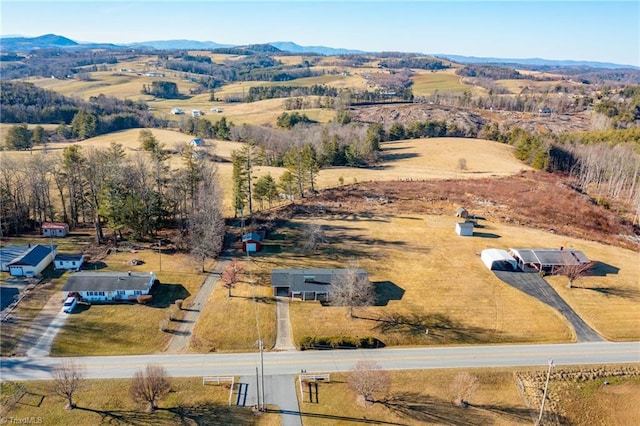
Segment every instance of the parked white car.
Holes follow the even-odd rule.
[[[77,298],[73,297],[67,297],[63,304],[63,312],[67,313],[71,313],[75,308],[77,304]]]

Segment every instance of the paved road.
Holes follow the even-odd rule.
[[[575,333],[578,342],[593,342],[605,340],[599,334],[584,322],[584,321],[540,275],[536,273],[532,273],[505,271],[494,271],[497,277],[503,281],[527,294],[536,298],[555,309],[566,318]]]
[[[375,361],[388,370],[524,366],[546,366],[550,357],[558,365],[600,364],[613,363],[640,363],[640,342],[589,342],[587,343],[528,345],[502,345],[383,349],[286,352],[268,352],[264,354],[265,375],[297,374],[302,369],[313,372],[349,371],[358,360]],[[128,378],[149,363],[162,364],[171,376],[182,377],[209,375],[237,375],[246,376],[255,375],[255,369],[260,362],[258,353],[232,353],[228,354],[170,354],[127,356],[82,357],[76,360],[86,367],[86,378]],[[16,357],[0,359],[0,379],[5,380],[22,380],[49,379],[52,367],[60,363],[62,359],[49,357],[37,358]]]
[[[187,309],[179,327],[168,344],[164,352],[171,353],[178,353],[187,349],[192,333],[194,327],[201,313],[202,309],[205,305],[214,288],[216,283],[220,280],[221,274],[224,269],[230,261],[219,259],[214,269],[207,277],[192,302],[192,306]]]

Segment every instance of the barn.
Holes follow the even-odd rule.
[[[473,236],[474,230],[474,225],[472,222],[468,222],[464,221],[466,222],[462,222],[456,223],[456,225],[455,230],[457,235],[464,236]]]
[[[261,251],[262,247],[262,239],[261,235],[257,233],[251,232],[252,233],[247,233],[242,236],[242,248],[243,252],[247,253],[252,252],[257,252]]]
[[[28,252],[31,248],[31,244],[26,244],[22,245],[12,245],[0,247],[0,270],[4,272],[9,272],[9,264],[15,260],[19,258]]]
[[[490,249],[486,249],[481,252],[481,259],[485,265],[489,270],[517,270],[518,266],[517,260],[505,250],[492,248]]]
[[[39,276],[44,269],[52,263],[57,251],[57,245],[40,245],[38,244],[31,247],[19,257],[8,263],[9,272],[11,276],[22,277],[32,277]]]

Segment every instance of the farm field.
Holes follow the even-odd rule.
[[[441,71],[435,72],[420,70],[412,78],[413,84],[412,89],[414,96],[428,96],[434,94],[436,91],[442,93],[461,93],[467,90],[477,91],[483,89],[478,87],[465,84],[460,81],[460,77],[448,71]]]

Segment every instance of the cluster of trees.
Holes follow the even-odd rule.
[[[115,64],[122,60],[131,59],[135,54],[130,51],[90,49],[34,49],[25,56],[18,56],[16,62],[6,62],[2,64],[2,78],[7,80],[20,79],[34,76],[62,78],[85,72],[86,67],[92,65],[99,67]]]
[[[536,79],[532,75],[522,74],[514,69],[493,65],[483,65],[476,64],[472,65],[467,65],[456,70],[456,74],[465,77],[482,77],[495,80],[504,79]]]
[[[250,88],[244,100],[247,102],[251,102],[268,99],[279,98],[284,98],[300,96],[329,96],[334,97],[338,96],[338,89],[324,85],[313,85],[309,87],[301,86],[256,86]]]
[[[52,152],[30,156],[22,161],[4,161],[0,174],[0,195],[1,199],[0,228],[2,235],[16,235],[33,228],[43,221],[64,221],[72,228],[82,223],[93,224],[97,243],[105,239],[103,228],[110,227],[115,240],[125,232],[136,239],[153,238],[161,228],[179,226],[186,237],[182,248],[190,250],[197,257],[215,257],[221,248],[224,233],[220,191],[214,168],[203,160],[187,145],[181,147],[182,168],[169,169],[167,153],[149,130],[141,130],[140,141],[145,154],[127,156],[121,145],[113,143],[107,148],[86,150],[75,144],[64,149],[60,156]]]
[[[284,112],[279,115],[276,121],[276,125],[281,128],[290,129],[300,123],[307,124],[313,123],[306,114],[296,112],[290,113]]]
[[[155,96],[160,98],[171,99],[179,98],[180,96],[176,82],[164,81],[153,81],[151,86],[143,85],[141,92],[142,94],[151,95]]]
[[[232,126],[233,128],[233,123],[228,122],[224,116],[214,122],[196,117],[185,117],[180,123],[180,130],[186,133],[197,137],[208,138],[215,138],[221,140],[229,140]]]
[[[403,57],[396,59],[384,59],[379,62],[381,67],[390,68],[408,68],[430,70],[438,70],[451,68],[445,64],[444,64],[442,60],[426,57]]]

